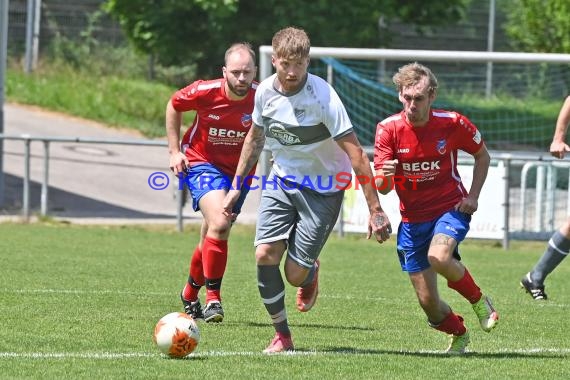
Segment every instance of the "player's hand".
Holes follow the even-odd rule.
[[[375,212],[370,215],[368,230],[367,239],[371,239],[372,233],[380,244],[389,239],[392,230],[390,222],[386,214],[382,211],[378,212]]]
[[[564,142],[557,141],[553,141],[550,146],[550,151],[551,155],[557,158],[562,159],[564,158],[566,152],[570,152],[570,147]]]
[[[461,212],[472,215],[477,209],[478,207],[478,200],[468,197],[464,198],[455,205],[455,210]]]
[[[176,175],[180,173],[185,171],[185,169],[190,167],[190,164],[188,159],[183,152],[177,152],[170,155],[170,162],[169,166],[172,172]]]
[[[223,213],[225,216],[232,217],[232,222],[237,216],[238,215],[233,212],[233,209],[239,198],[241,194],[241,190],[234,189],[230,189],[226,195],[223,202],[222,207],[223,205]]]
[[[384,161],[382,168],[383,175],[388,177],[396,175],[395,174],[398,163],[398,159],[393,159],[395,160],[388,160]]]

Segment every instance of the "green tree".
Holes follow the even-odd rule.
[[[238,0],[133,0],[131,1],[109,0],[103,5],[103,9],[117,19],[128,38],[138,51],[150,55],[152,64],[155,61],[165,66],[183,66],[194,64],[200,67],[210,62],[209,51],[214,47],[225,42],[222,38],[222,28],[235,13]]]
[[[284,26],[293,25],[304,28],[308,32],[313,46],[369,47],[389,47],[391,34],[388,28],[380,26],[379,20],[397,18],[421,27],[449,24],[450,20],[459,21],[471,0],[431,0],[427,6],[425,0],[314,0],[310,2],[303,0],[280,1],[276,0],[135,0],[126,1],[107,0],[103,8],[117,19],[130,40],[138,50],[154,58],[163,65],[181,65],[196,64],[198,74],[205,77],[219,75],[223,60],[223,53],[230,43],[238,41],[249,41],[255,49],[264,44],[270,44],[273,33]]]
[[[508,36],[512,39],[511,44],[515,50],[530,52],[559,53],[570,53],[570,0],[510,0],[502,4],[504,5],[507,17],[505,28]],[[567,67],[561,74],[561,80],[565,83],[566,88],[570,88],[570,71]],[[549,65],[542,65],[534,76],[539,77],[548,71]],[[541,85],[533,91],[542,91]]]
[[[502,4],[506,7],[507,22],[505,28],[508,35],[513,39],[512,44],[514,48],[529,52],[564,53],[570,53],[570,1],[566,0],[510,0]]]

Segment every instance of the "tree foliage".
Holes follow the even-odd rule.
[[[570,0],[510,0],[506,5],[507,22],[506,27],[506,32],[513,40],[513,47],[519,50],[530,52],[563,53],[570,53]]]
[[[389,47],[391,34],[389,28],[380,24],[379,20],[401,19],[419,27],[443,25],[459,21],[471,0],[430,0],[429,4],[424,0],[312,0],[290,0],[286,1],[272,0],[108,0],[104,6],[105,10],[118,20],[130,40],[138,50],[155,57],[162,65],[187,65],[195,62],[200,76],[218,76],[223,62],[223,53],[232,42],[249,41],[256,50],[261,45],[269,45],[275,31],[289,25],[301,27],[310,35],[312,46],[367,47]]]

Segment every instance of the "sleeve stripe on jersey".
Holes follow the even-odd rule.
[[[434,116],[445,118],[453,118],[453,119],[457,118],[457,114],[453,112],[441,112],[433,111],[432,114]]]
[[[391,116],[387,118],[380,122],[380,124],[384,125],[386,123],[390,123],[388,122],[394,121],[401,120],[401,116],[400,114],[396,114],[396,115]]]
[[[213,88],[217,88],[221,87],[221,81],[217,81],[212,83],[202,84],[198,85],[197,90],[199,91],[208,90]]]

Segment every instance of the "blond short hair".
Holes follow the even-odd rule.
[[[437,79],[431,70],[427,67],[417,62],[415,62],[403,66],[399,68],[397,73],[393,77],[393,82],[396,86],[399,93],[403,88],[416,85],[424,78],[428,79],[430,93],[436,91],[438,86],[438,82]]]
[[[309,56],[310,48],[310,41],[308,36],[304,30],[296,27],[287,27],[276,32],[272,40],[272,44],[273,54],[278,58],[288,58],[301,59]]]

